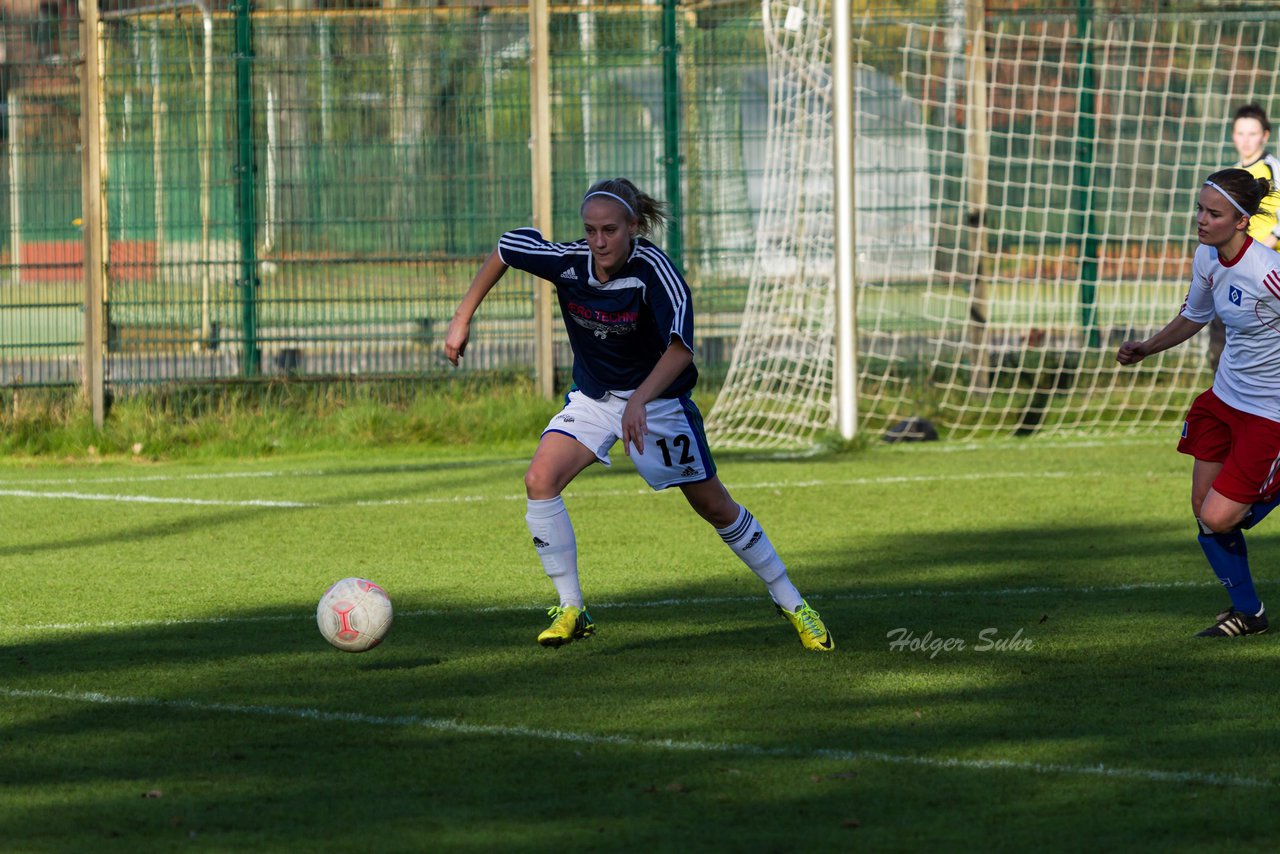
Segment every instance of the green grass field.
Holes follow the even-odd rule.
[[[483,449],[374,450],[232,461],[0,463],[0,568],[7,606],[0,630],[0,837],[4,851],[694,850],[1253,849],[1274,842],[1280,759],[1272,722],[1280,687],[1276,637],[1191,640],[1227,601],[1196,548],[1186,498],[1190,463],[1163,440],[889,448],[797,460],[721,455],[724,482],[765,524],[797,583],[837,636],[835,655],[807,654],[766,602],[762,587],[674,492],[651,494],[626,462],[586,473],[567,492],[598,636],[555,651],[535,645],[551,596],[523,526],[522,470],[532,444]],[[348,575],[370,576],[391,591],[398,618],[384,645],[359,656],[332,651],[315,631],[314,604],[329,582]],[[1280,540],[1265,524],[1250,538],[1261,595],[1273,599]],[[890,645],[911,635],[919,648]]]

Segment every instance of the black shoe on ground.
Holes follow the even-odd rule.
[[[1269,622],[1266,616],[1265,612],[1257,616],[1237,611],[1233,608],[1229,608],[1218,614],[1214,625],[1196,634],[1195,637],[1230,637],[1265,633],[1269,627]]]

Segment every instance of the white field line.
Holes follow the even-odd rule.
[[[1088,595],[1176,589],[1218,587],[1215,582],[1186,581],[1182,582],[1152,582],[1102,586],[1066,587],[1039,586],[988,590],[983,589],[939,590],[918,589],[889,592],[872,592],[808,596],[815,603],[846,601],[871,601],[900,599],[923,600],[962,597],[1006,597],[1032,595]],[[70,632],[181,626],[282,622],[314,619],[314,613],[299,613],[234,617],[202,617],[125,621],[89,621],[0,626],[0,636],[11,636],[40,632]],[[738,596],[734,597],[696,597],[633,601],[593,602],[591,610],[705,606],[767,602],[763,596]],[[461,608],[396,611],[395,619],[546,610],[546,604],[510,604]],[[1258,579],[1255,583],[1269,585],[1270,581]]]
[[[225,714],[380,727],[408,727],[468,736],[499,737],[687,753],[725,754],[744,757],[768,757],[881,763],[930,767],[1024,772],[1033,774],[1090,776],[1162,783],[1269,789],[1277,787],[1273,781],[1232,775],[1108,766],[1023,762],[1011,760],[921,756],[835,748],[765,747],[751,744],[646,738],[624,735],[608,735],[532,728],[518,725],[470,724],[453,720],[415,716],[382,716],[351,712],[336,712],[313,708],[270,705],[249,705],[113,695],[96,692],[65,692],[0,688],[0,696],[16,699],[51,700],[102,705],[155,708],[182,713]]]
[[[196,473],[165,475],[132,475],[101,477],[81,477],[22,479],[0,479],[0,486],[76,485],[87,486],[103,484],[209,481],[232,479],[282,479],[324,477],[365,476],[368,470],[362,467],[349,469],[309,469]],[[397,466],[378,466],[379,473],[391,474],[404,473],[422,473],[425,467],[408,464]],[[474,462],[478,465],[499,464],[527,464],[528,460],[524,458],[509,458],[505,459],[479,459]],[[472,461],[462,460],[449,460],[436,463],[435,467],[461,467]]]
[[[1023,451],[1131,447],[1173,447],[1177,442],[1157,433],[1146,436],[1109,437],[1096,434],[1069,439],[1041,438],[1030,440],[1022,438],[902,443],[878,446],[877,453],[900,455],[964,453],[983,451]],[[739,450],[740,459],[755,460],[805,460],[824,455],[829,452],[821,447],[805,450],[753,451]]]
[[[0,485],[9,486],[64,485],[90,485],[116,483],[142,483],[236,479],[273,478],[291,476],[292,472],[264,471],[262,472],[236,472],[171,475],[147,475],[77,478],[0,479]],[[296,476],[320,476],[328,473],[320,469],[319,471],[300,473]]]
[[[884,450],[889,452],[918,453],[950,453],[989,450],[1004,452],[1011,450],[1023,451],[1128,447],[1166,447],[1171,449],[1178,443],[1167,436],[1157,434],[1147,437],[1110,438],[1099,436],[1066,440],[1044,439],[1030,442],[1017,438],[975,441],[900,444]]]
[[[181,497],[167,497],[140,495],[69,492],[52,492],[25,490],[0,490],[0,497],[29,498],[52,500],[68,500],[125,503],[135,503],[181,505],[293,508],[317,507],[324,506],[316,503],[256,499],[240,500],[227,500]]]
[[[525,497],[518,493],[496,495],[456,495],[409,499],[308,502],[287,500],[249,499],[215,499],[67,491],[48,491],[21,489],[0,489],[0,497],[108,502],[207,506],[309,508],[355,506],[364,507],[457,504],[497,501],[524,501]],[[950,475],[914,475],[824,479],[766,481],[730,484],[733,490],[788,489],[804,489],[820,487],[905,485],[942,482],[963,482],[1000,480],[1095,479],[1114,477],[1116,473],[1105,471],[1076,472],[1066,471],[1037,471],[1033,472],[985,472]],[[607,490],[567,491],[566,496],[584,498],[601,498],[654,494],[652,490],[645,488]],[[1170,472],[1169,477],[1182,475]]]
[[[365,468],[311,469],[193,473],[173,475],[134,475],[78,478],[0,479],[0,486],[73,485],[87,485],[113,483],[142,483],[233,479],[329,477],[359,476],[364,474]],[[1048,450],[1154,446],[1171,444],[1164,437],[1121,439],[1094,438],[1058,441],[1050,439],[1029,442],[1023,439],[958,442],[921,443],[883,448],[882,452],[897,457],[919,453],[950,453],[989,450]],[[790,461],[811,459],[822,451],[746,454],[740,459]],[[497,459],[447,460],[442,463],[448,466],[462,466],[472,462],[478,464],[528,464],[527,456]],[[409,473],[423,471],[421,466],[406,464],[401,466],[378,467],[389,473],[398,471]]]

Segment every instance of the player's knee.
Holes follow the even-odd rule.
[[[726,528],[736,522],[740,514],[741,509],[737,503],[731,500],[718,500],[701,504],[694,504],[694,509],[700,516],[714,527],[720,529]]]
[[[560,493],[559,480],[554,473],[540,466],[531,466],[525,473],[524,480],[527,497],[531,499],[542,500],[553,498]]]
[[[713,521],[713,525],[718,528],[722,528],[732,524],[738,519],[741,509],[736,503],[731,501],[721,507]]]
[[[1229,508],[1210,506],[1202,506],[1201,511],[1197,516],[1201,531],[1207,535],[1228,533],[1236,529],[1241,521],[1240,514]]]

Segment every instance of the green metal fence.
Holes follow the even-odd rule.
[[[144,9],[103,8],[101,29],[106,272],[106,376],[109,387],[261,376],[414,376],[447,370],[440,349],[449,318],[470,277],[503,230],[528,224],[531,215],[529,13],[519,5],[281,11],[234,2],[206,8],[191,2]],[[623,174],[672,204],[676,225],[658,238],[681,263],[695,291],[706,370],[722,370],[745,293],[752,229],[752,186],[761,169],[766,89],[758,16],[746,5],[733,14],[703,15],[677,5],[594,3],[551,8],[553,237],[570,240],[581,230],[576,209],[584,187],[597,178]],[[77,383],[83,337],[81,164],[76,20],[63,20],[60,60],[34,55],[14,66],[6,157],[8,283],[0,287],[0,383],[33,385]],[[486,303],[477,321],[466,370],[533,371],[532,282],[513,274]],[[567,346],[558,339],[557,366],[568,368]]]
[[[0,244],[0,384],[79,382],[83,332],[81,288],[65,269],[79,258],[81,234],[77,225],[80,213],[79,92],[73,63],[78,53],[77,23],[74,17],[42,3],[32,18],[7,17],[0,22],[3,51],[0,76]]]
[[[417,377],[447,374],[441,346],[448,319],[474,271],[503,231],[533,219],[531,21],[527,2],[317,4],[188,0],[105,2],[101,14],[101,150],[85,152],[83,129],[79,18],[66,1],[41,4],[38,19],[3,21],[0,167],[0,385],[74,385],[81,382],[85,332],[84,242],[100,233],[105,242],[104,353],[107,385],[123,392],[152,384],[297,377]],[[551,237],[572,240],[580,231],[577,206],[587,184],[622,174],[671,203],[678,216],[659,240],[678,261],[694,291],[700,365],[713,380],[725,370],[743,319],[770,163],[766,144],[771,76],[760,2],[589,1],[550,6]],[[857,213],[865,340],[927,351],[941,315],[965,314],[963,293],[942,307],[925,305],[924,283],[940,271],[968,277],[959,261],[972,218],[964,182],[966,134],[962,99],[941,90],[959,81],[964,3],[927,1],[862,4],[857,50]],[[1101,79],[1130,74],[1126,98],[1102,103],[1093,154],[1117,165],[1092,173],[1099,246],[1075,240],[1090,259],[1167,219],[1167,183],[1184,184],[1207,162],[1230,162],[1228,141],[1203,138],[1205,120],[1172,122],[1170,110],[1210,110],[1209,98],[1262,97],[1275,110],[1275,88],[1236,74],[1228,92],[1200,91],[1197,67],[1212,65],[1182,23],[1217,5],[1147,3],[1174,55],[1170,81],[1150,81],[1141,57],[1099,57]],[[1046,112],[996,102],[1009,83],[1055,98],[1090,89],[1070,57],[1024,66],[1010,39],[992,49],[989,198],[983,250],[996,270],[1025,261],[1020,245],[1047,231],[1079,232],[1084,201],[1043,186],[1074,187],[1080,138],[1036,124]],[[465,372],[535,372],[534,282],[513,273],[486,302],[477,318]],[[992,39],[1001,20],[1060,21],[1073,33],[1085,8],[1106,21],[1139,18],[1131,4],[1070,2],[1052,12],[1018,3],[985,12]],[[85,157],[97,157],[103,168],[104,220],[86,224],[82,190]],[[1280,22],[1261,13],[1240,16],[1241,27],[1272,34]],[[1159,165],[1144,160],[1152,127],[1164,132]],[[555,364],[563,379],[570,356],[557,326]],[[1070,246],[1035,263],[1072,263]],[[1112,204],[1113,185],[1134,186],[1130,199]],[[817,90],[828,83],[820,67],[802,83]],[[1065,105],[1051,120],[1083,128]],[[800,206],[798,216],[828,216]]]

